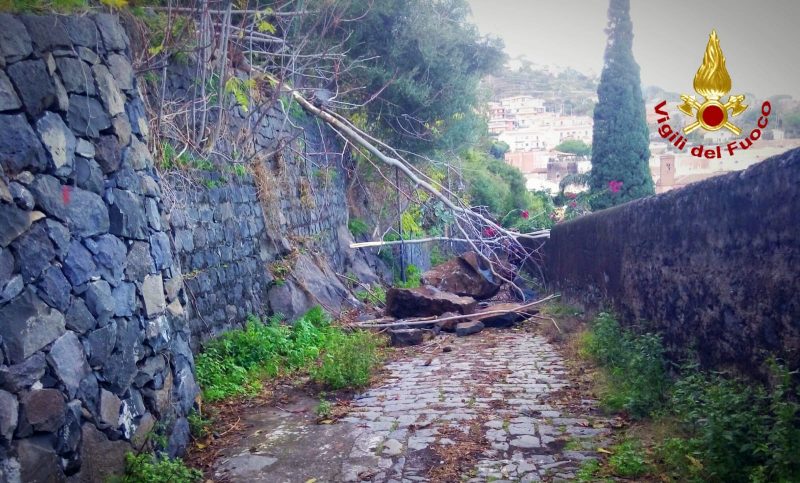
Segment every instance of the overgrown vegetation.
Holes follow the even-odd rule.
[[[357,237],[369,234],[369,227],[365,221],[359,218],[353,217],[348,222],[348,228],[351,233],[353,237]]]
[[[386,290],[381,286],[376,284],[370,288],[370,290],[361,289],[354,292],[354,295],[362,302],[367,303],[378,304],[382,305],[385,304],[386,298]]]
[[[582,342],[584,351],[606,369],[607,379],[602,396],[602,403],[611,411],[625,411],[635,418],[640,418],[648,416],[661,407],[668,385],[664,352],[659,336],[651,333],[640,335],[623,329],[610,313],[600,313],[594,322],[591,331],[586,333]]]
[[[380,359],[379,349],[383,341],[370,333],[361,331],[347,332],[331,324],[329,316],[319,307],[315,307],[290,326],[282,323],[279,317],[273,317],[265,323],[253,316],[249,318],[245,328],[230,331],[209,343],[196,358],[197,377],[207,402],[235,396],[253,396],[260,390],[262,379],[299,371],[307,372],[313,380],[334,389],[365,386]]]
[[[121,483],[190,483],[202,481],[202,474],[199,470],[187,467],[182,460],[157,456],[147,453],[137,454],[127,453],[125,466],[126,472],[124,476],[117,480]]]
[[[421,279],[422,273],[419,268],[412,264],[406,265],[406,276],[404,282],[399,276],[394,280],[394,285],[399,288],[405,288],[409,289],[413,288],[417,288],[421,286]]]
[[[671,481],[690,482],[800,482],[800,391],[792,383],[792,373],[774,362],[770,363],[774,381],[767,387],[724,374],[703,372],[691,364],[681,368],[678,376],[671,378],[666,371],[667,364],[659,337],[653,333],[637,334],[620,326],[611,314],[601,313],[581,340],[582,351],[600,365],[604,376],[600,383],[603,402],[609,410],[624,411],[637,418],[651,418],[666,429],[667,437],[658,439],[648,454],[636,440],[627,440],[615,447],[606,467],[587,464],[579,474],[585,477],[608,475],[624,477],[636,477],[655,472]]]

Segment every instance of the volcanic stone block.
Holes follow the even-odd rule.
[[[90,252],[77,240],[73,240],[70,245],[65,258],[63,268],[64,273],[73,285],[80,285],[89,281],[91,277],[96,274],[97,268]]]
[[[0,150],[3,154],[3,167],[9,175],[28,169],[34,171],[40,171],[46,167],[47,159],[43,146],[23,114],[14,115],[0,115]]]
[[[58,48],[71,48],[72,46],[69,36],[66,29],[61,21],[59,16],[53,15],[23,15],[19,18],[25,25],[33,43],[35,48],[39,52],[48,52]]]
[[[74,94],[69,97],[69,107],[67,117],[67,121],[69,125],[77,134],[91,138],[98,138],[101,132],[111,126],[111,120],[99,101],[91,97]]]
[[[35,437],[23,439],[16,442],[16,448],[17,456],[20,466],[20,476],[22,481],[27,482],[60,482],[66,480],[59,463],[59,458],[51,444],[48,436],[37,436]]]
[[[55,257],[55,249],[47,233],[46,228],[44,223],[40,222],[33,225],[25,234],[20,237],[12,244],[12,248],[15,254],[19,264],[21,273],[26,282],[32,281],[40,276],[44,270]]]
[[[41,379],[45,372],[46,366],[45,356],[40,352],[26,359],[18,364],[13,364],[9,366],[0,366],[0,387],[13,393],[18,393],[23,390],[28,388]]]
[[[27,393],[21,398],[20,423],[20,431],[25,427],[25,432],[35,431],[50,432],[54,432],[63,425],[65,416],[64,412],[65,408],[65,401],[60,391],[53,389],[42,389],[38,390],[33,390]]]
[[[105,65],[101,64],[95,64],[92,68],[99,93],[107,111],[112,117],[125,112],[125,99],[118,87],[113,76]]]
[[[147,224],[142,198],[129,191],[114,188],[113,190],[113,204],[109,207],[110,221],[110,232],[119,236],[141,240],[145,240],[147,236],[146,230]]]
[[[104,44],[106,49],[114,51],[122,51],[126,50],[128,42],[128,38],[115,15],[103,13],[94,14],[93,18],[101,35]]]
[[[0,71],[0,111],[6,111],[19,109],[22,105],[22,103],[13,88],[9,79],[4,72]]]
[[[69,186],[63,186],[56,178],[46,175],[39,175],[30,187],[36,198],[37,204],[48,214],[66,223],[72,233],[82,237],[91,236],[109,231],[109,214],[106,206],[102,199],[96,194],[82,189]]]
[[[56,89],[52,78],[47,71],[44,61],[40,60],[24,60],[8,66],[6,70],[14,85],[21,96],[26,112],[31,118],[35,118],[56,102]]]
[[[65,321],[66,327],[79,334],[83,334],[89,330],[93,329],[97,324],[96,320],[89,310],[82,298],[75,297],[70,308],[69,309],[66,314]]]
[[[10,441],[17,426],[18,420],[18,407],[19,405],[16,396],[4,390],[0,390],[0,439],[8,442]]]
[[[6,247],[19,236],[26,232],[30,226],[31,220],[29,213],[14,206],[8,205],[0,206],[0,247]]]
[[[163,313],[166,307],[164,292],[163,282],[161,273],[156,275],[149,275],[145,277],[142,286],[142,294],[147,317],[151,318]]]
[[[69,173],[73,165],[76,143],[76,139],[72,132],[64,123],[59,115],[51,112],[47,112],[36,123],[37,130],[45,148],[49,154],[55,170],[66,169],[64,173]]]
[[[10,63],[28,57],[32,52],[32,41],[24,25],[18,19],[11,15],[4,13],[0,15],[0,53],[4,56],[6,61]]]
[[[63,314],[49,307],[34,293],[32,289],[28,289],[21,295],[0,309],[0,318],[3,322],[0,326],[0,334],[3,338],[7,350],[7,354],[13,364],[22,361],[61,336],[65,331],[65,322]]]
[[[54,342],[47,357],[48,362],[53,369],[56,375],[63,384],[70,399],[75,398],[81,381],[91,370],[86,360],[83,347],[74,332],[68,331]]]
[[[71,57],[60,57],[55,60],[64,88],[69,94],[84,94],[90,96],[95,95],[95,89],[94,76],[90,67],[84,62],[79,59]]]

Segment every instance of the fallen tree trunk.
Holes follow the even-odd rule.
[[[393,322],[383,323],[387,318],[376,319],[360,322],[356,324],[358,327],[367,328],[378,328],[380,329],[404,326],[408,327],[429,325],[441,322],[474,318],[477,314],[467,314],[439,318],[435,317],[404,319]],[[542,299],[516,307],[514,310],[502,310],[481,312],[480,315],[501,315],[511,313],[524,313],[523,309],[535,306],[561,296],[558,294],[554,294]]]

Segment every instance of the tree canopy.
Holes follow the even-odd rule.
[[[649,168],[649,142],[640,80],[639,67],[632,54],[633,33],[629,10],[630,0],[610,0],[608,29],[608,41],[605,54],[605,62],[598,90],[598,102],[594,112],[594,127],[592,149],[592,169],[590,179],[591,190],[598,195],[593,198],[593,207],[598,210],[655,193],[654,185]]]
[[[388,0],[377,2],[370,0],[345,1],[340,23],[333,30],[323,33],[330,44],[339,43],[348,60],[357,64],[338,77],[336,89],[343,94],[342,100],[357,107],[355,117],[362,116],[364,129],[396,148],[427,154],[439,149],[460,149],[466,144],[475,144],[477,134],[485,132],[485,120],[478,114],[479,96],[478,83],[483,76],[500,68],[504,60],[501,40],[482,37],[475,26],[466,21],[470,11],[466,0]]]

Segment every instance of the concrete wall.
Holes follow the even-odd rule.
[[[182,314],[185,297],[169,234],[162,196],[162,186],[147,149],[148,125],[129,59],[129,40],[114,16],[101,14],[82,16],[0,16],[0,481],[61,481],[68,475],[75,481],[105,481],[105,475],[120,468],[125,451],[141,446],[158,418],[164,425],[171,455],[180,453],[188,441],[189,429],[186,417],[196,394],[187,320]]]
[[[800,367],[800,150],[793,150],[764,161],[742,172],[727,174],[663,194],[632,202],[555,226],[546,247],[546,272],[551,285],[573,300],[597,307],[605,304],[619,312],[625,322],[662,332],[672,355],[677,358],[688,349],[696,349],[702,363],[715,368],[733,367],[745,373],[757,373],[768,354],[781,357],[794,369]]]

